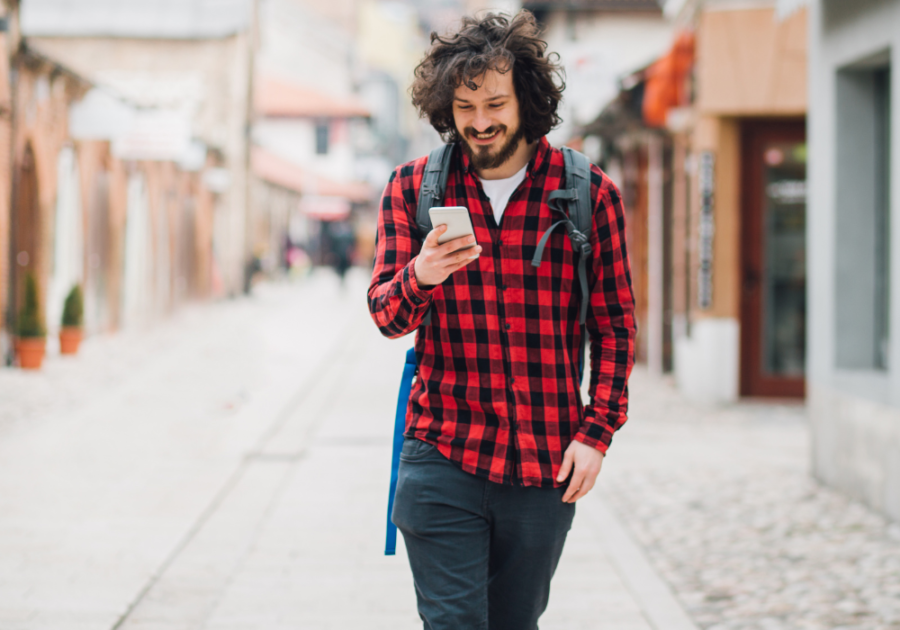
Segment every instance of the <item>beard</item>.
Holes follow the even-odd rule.
[[[493,145],[487,146],[474,146],[469,142],[468,138],[476,136],[477,132],[471,126],[464,129],[462,146],[476,171],[489,170],[499,168],[511,158],[518,148],[519,144],[524,139],[524,132],[520,125],[513,134],[509,136],[505,143],[496,150]],[[508,132],[508,128],[504,125],[498,125],[489,128],[481,133],[491,133],[495,131]]]

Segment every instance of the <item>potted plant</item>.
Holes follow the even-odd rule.
[[[24,304],[19,314],[16,324],[16,352],[18,356],[20,366],[24,369],[37,369],[41,367],[45,352],[46,342],[46,331],[42,321],[39,307],[37,283],[33,275],[29,274],[26,278]]]
[[[83,324],[83,300],[81,288],[76,284],[72,288],[65,299],[59,336],[60,342],[60,354],[76,354],[83,336],[82,328]]]

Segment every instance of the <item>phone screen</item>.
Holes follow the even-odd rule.
[[[474,234],[470,216],[467,208],[458,206],[456,207],[433,207],[429,211],[433,227],[437,227],[440,225],[447,225],[447,231],[439,237],[438,242],[442,244],[448,241],[465,236]],[[460,249],[467,249],[475,246],[474,242]]]

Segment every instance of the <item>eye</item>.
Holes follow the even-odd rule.
[[[488,106],[492,109],[498,109],[502,108],[505,104],[506,103],[493,103]]]
[[[468,111],[472,109],[472,105],[464,105],[461,104],[457,105],[457,108],[462,111]]]

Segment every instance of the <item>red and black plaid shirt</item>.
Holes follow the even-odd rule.
[[[547,194],[564,186],[564,156],[542,139],[528,168],[528,175],[511,197],[498,227],[479,181],[462,151],[455,149],[443,205],[468,207],[477,243],[484,247],[480,257],[436,287],[419,287],[413,266],[423,238],[415,224],[417,200],[427,158],[421,158],[395,169],[384,192],[379,216],[376,260],[368,297],[371,315],[383,334],[394,339],[415,331],[418,372],[407,413],[405,434],[432,444],[465,471],[499,483],[554,488],[565,449],[573,438],[605,452],[615,432],[627,419],[627,382],[633,363],[635,330],[630,270],[626,248],[623,207],[618,189],[598,167],[592,167],[591,187],[595,210],[591,239],[594,259],[588,265],[588,280],[591,291],[587,325],[591,341],[590,404],[583,406],[579,384],[579,349],[583,344],[579,318],[580,292],[575,257],[566,231],[560,226],[549,239],[539,269],[530,265],[538,240],[557,218],[547,205]],[[431,325],[420,327],[429,308],[432,312]]]

